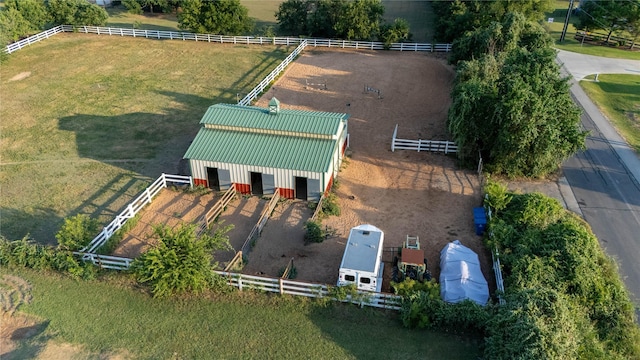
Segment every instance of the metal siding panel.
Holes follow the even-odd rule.
[[[263,193],[266,194],[274,194],[275,192],[275,188],[276,188],[274,180],[274,175],[272,174],[263,173],[262,175],[263,189]]]
[[[308,200],[319,200],[321,195],[323,191],[320,188],[320,180],[316,179],[309,179],[308,177],[307,184],[307,196]]]
[[[220,187],[221,190],[225,190],[229,189],[232,183],[231,178],[230,172],[228,169],[224,169],[218,168],[218,175]]]

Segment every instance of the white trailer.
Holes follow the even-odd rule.
[[[357,284],[357,289],[380,292],[382,287],[383,267],[382,256],[384,233],[378,228],[372,225],[366,224],[352,228],[347,242],[339,272],[338,286],[353,284]]]

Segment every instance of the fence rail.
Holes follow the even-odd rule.
[[[82,253],[93,253],[107,242],[109,238],[125,224],[129,219],[134,217],[143,207],[151,202],[153,197],[157,195],[162,189],[167,187],[168,184],[190,184],[191,188],[194,184],[191,176],[168,175],[164,173],[148,187],[121,212],[112,222],[105,226],[101,232],[85,247],[79,251]]]
[[[209,227],[212,221],[214,221],[224,210],[230,201],[234,199],[236,194],[235,185],[236,184],[232,184],[231,186],[216,203],[210,210],[197,220],[198,227],[196,231],[198,236],[202,235]]]
[[[291,53],[272,71],[253,89],[241,100],[238,103],[238,105],[245,106],[250,105],[253,100],[257,98],[286,67],[302,52],[307,45],[306,40],[303,40],[297,48]]]
[[[236,287],[240,290],[249,289],[286,294],[316,298],[321,298],[331,296],[328,287],[322,284],[318,284],[274,278],[257,276],[235,273],[216,271],[219,275],[227,278],[229,285]],[[358,296],[354,298],[349,297],[343,302],[349,302],[361,305],[394,310],[400,310],[400,305],[401,297],[393,294],[362,291],[358,291]],[[339,300],[334,298],[332,300]]]
[[[118,36],[141,37],[151,39],[187,40],[214,43],[242,44],[251,45],[283,45],[290,46],[299,45],[306,41],[309,46],[318,47],[366,50],[382,50],[386,48],[383,42],[356,41],[333,39],[312,38],[306,39],[290,37],[271,37],[233,36],[157,30],[144,30],[128,28],[85,26],[76,27],[69,25],[60,25],[53,28],[34,35],[30,37],[8,45],[3,51],[10,53],[61,32],[74,32],[103,35]],[[391,43],[387,50],[400,51],[443,52],[451,52],[451,44],[411,43]]]
[[[257,239],[260,235],[264,226],[266,223],[271,213],[277,204],[280,197],[278,189],[276,187],[274,194],[269,203],[267,207],[263,210],[258,221],[251,231],[249,235],[245,241],[241,249],[243,254],[249,254],[250,250],[252,246],[252,242]]]
[[[111,256],[94,254],[95,253],[88,253],[74,252],[74,254],[81,256],[82,260],[87,261],[91,261],[95,265],[101,268],[117,270],[128,270],[130,266],[134,259],[128,258]]]
[[[396,125],[392,137],[392,141],[391,148],[392,152],[396,150],[411,150],[437,152],[444,152],[445,154],[452,153],[456,153],[458,148],[454,142],[446,141],[422,140],[397,139],[397,135],[398,125]]]
[[[10,54],[25,47],[37,42],[41,41],[59,33],[66,31],[62,25],[57,26],[39,33],[16,42],[10,44],[5,47],[4,52]]]

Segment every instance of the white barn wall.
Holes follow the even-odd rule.
[[[196,180],[196,184],[201,183],[197,180],[208,180],[207,175],[206,168],[215,168],[229,170],[230,174],[231,182],[242,184],[251,184],[250,172],[255,172],[273,175],[276,188],[295,189],[295,177],[304,177],[308,179],[319,180],[320,189],[308,189],[308,193],[317,192],[322,194],[325,190],[331,175],[331,171],[324,173],[319,173],[286,169],[281,169],[248,165],[225,163],[207,161],[191,159],[190,164],[192,176]]]

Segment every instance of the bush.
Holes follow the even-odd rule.
[[[306,232],[304,238],[306,243],[319,243],[323,242],[325,238],[325,234],[322,230],[320,223],[313,221],[307,221],[304,226]]]
[[[122,3],[129,13],[133,14],[137,14],[139,15],[143,13],[142,7],[140,3],[138,1],[134,0],[122,0]]]
[[[65,219],[63,225],[55,236],[58,241],[60,248],[64,250],[75,251],[79,250],[85,247],[89,244],[93,237],[97,235],[98,231],[98,221],[84,214],[78,214],[78,215],[71,217]]]
[[[232,227],[221,228],[212,236],[205,234],[197,238],[195,232],[196,228],[195,224],[185,224],[176,229],[172,229],[164,225],[157,225],[154,229],[154,233],[158,241],[158,245],[143,254],[133,262],[131,269],[139,282],[150,285],[154,297],[166,297],[190,292],[197,293],[209,288],[212,284],[217,285],[221,284],[215,277],[212,252],[224,249],[231,249],[226,234]]]
[[[95,278],[97,270],[91,263],[86,263],[78,259],[72,252],[39,245],[31,241],[26,237],[20,240],[10,241],[3,237],[0,237],[0,265],[10,267],[15,266],[31,268],[37,270],[52,270],[68,274],[75,278],[90,279]]]
[[[332,191],[323,199],[322,204],[322,214],[326,216],[340,216],[341,212],[337,202],[337,197]]]

